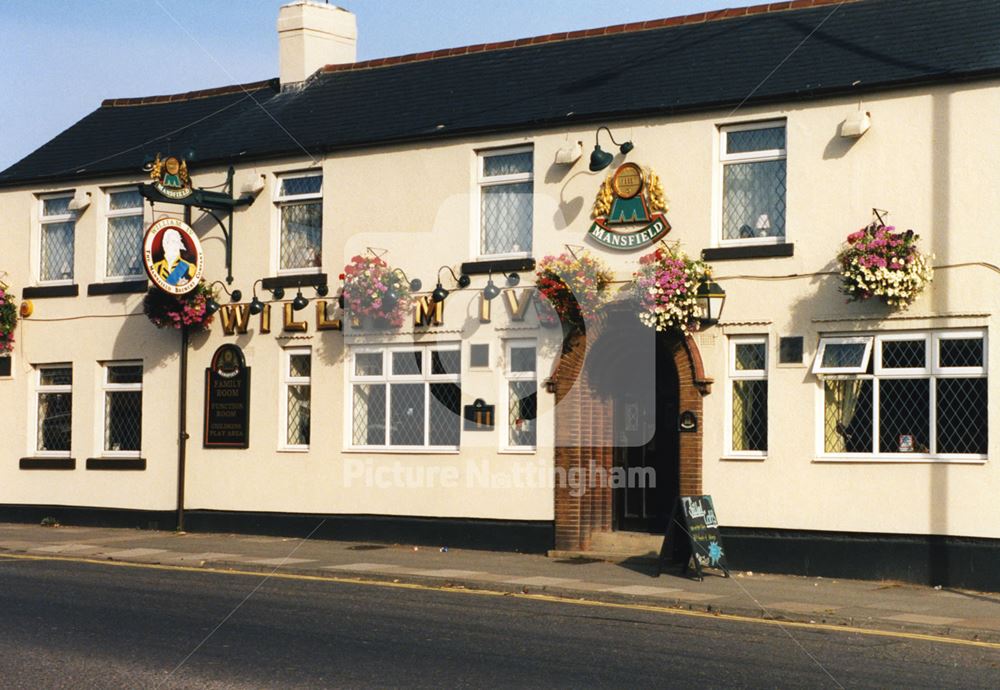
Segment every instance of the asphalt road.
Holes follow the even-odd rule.
[[[464,687],[820,687],[1000,688],[1000,651],[911,640],[777,627],[639,611],[437,591],[207,573],[147,569],[67,562],[0,559],[0,688],[221,688],[385,686]]]

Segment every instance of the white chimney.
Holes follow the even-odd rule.
[[[303,81],[326,64],[342,64],[355,62],[357,33],[356,18],[354,14],[337,6],[312,2],[308,0],[299,0],[280,7],[278,21],[280,82],[282,86]]]

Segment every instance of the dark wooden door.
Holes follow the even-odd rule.
[[[619,396],[615,401],[616,464],[624,470],[627,485],[613,490],[615,525],[616,530],[662,533],[666,526],[669,512],[679,491],[679,443],[677,422],[679,413],[679,382],[664,334],[657,334],[657,354],[655,360],[655,375],[647,379],[651,388]]]

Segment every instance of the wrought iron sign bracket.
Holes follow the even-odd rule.
[[[140,194],[152,204],[158,203],[173,204],[197,208],[211,217],[221,229],[225,240],[226,284],[232,284],[234,279],[232,273],[233,242],[234,238],[233,227],[233,213],[235,209],[251,205],[256,199],[255,194],[245,193],[238,197],[234,197],[234,168],[230,166],[221,192],[200,188],[193,189],[189,195],[181,198],[175,198],[164,195],[154,184],[142,184],[138,186]],[[227,222],[223,221],[219,214],[228,214]]]

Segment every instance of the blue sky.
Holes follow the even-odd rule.
[[[1,0],[0,11],[0,170],[5,169],[99,106],[102,99],[164,94],[277,77],[277,11],[288,0]],[[358,15],[358,58],[364,59],[691,13],[759,3],[763,0],[636,0],[620,3],[596,0],[342,0],[338,3]]]

